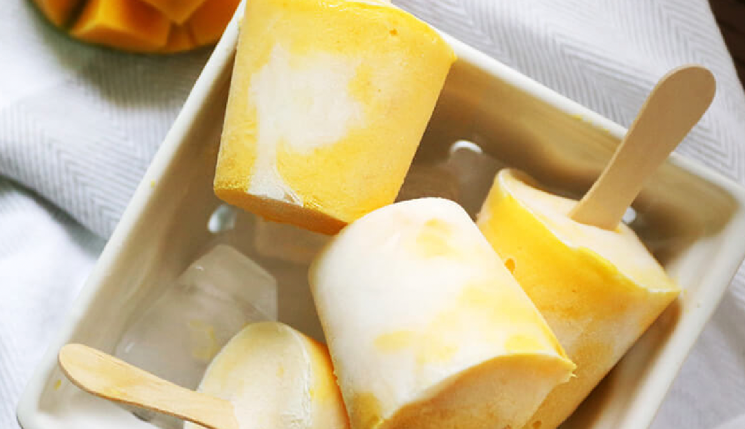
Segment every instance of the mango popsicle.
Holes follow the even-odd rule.
[[[363,0],[253,0],[247,3],[240,36],[214,181],[216,195],[227,202],[275,221],[294,224],[317,232],[334,233],[346,224],[377,208],[393,202],[403,181],[450,67],[455,58],[453,51],[431,27],[385,1]]]
[[[577,365],[576,378],[554,389],[525,428],[553,429],[566,419],[631,346],[679,293],[678,288],[629,227],[621,224],[613,231],[583,224],[570,219],[569,214],[576,201],[547,193],[537,188],[528,176],[518,171],[507,169],[500,171],[478,217],[478,226],[545,318],[569,356]]]
[[[540,314],[508,272],[465,211],[453,201],[436,198],[425,198],[397,203],[377,210],[352,223],[335,236],[311,266],[309,281],[353,429],[396,428],[519,428],[534,412],[550,390],[569,379],[574,365],[566,356]]]
[[[241,429],[265,428],[282,429],[348,429],[348,420],[333,372],[327,348],[286,325],[276,322],[262,322],[249,325],[233,337],[214,359],[207,370],[199,388],[201,392],[229,400],[233,403],[237,420]],[[185,429],[197,429],[201,426],[186,422]]]

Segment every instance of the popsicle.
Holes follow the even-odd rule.
[[[621,223],[616,230],[607,230],[573,221],[568,214],[577,202],[542,191],[525,175],[515,170],[505,169],[500,171],[477,219],[478,226],[545,318],[569,356],[577,364],[576,377],[569,382],[556,388],[549,396],[526,428],[552,429],[566,419],[655,319],[678,295],[679,290],[629,227]]]
[[[67,344],[58,352],[59,363],[66,376],[76,385],[87,392],[106,399],[177,417],[186,421],[185,428],[234,429],[270,428],[275,429],[346,429],[349,425],[326,347],[284,324],[276,322],[263,322],[248,325],[231,339],[215,358],[206,372],[198,392],[176,385],[105,353],[81,344]]]
[[[224,201],[278,222],[289,223],[318,232],[334,233],[348,223],[375,209],[393,202],[403,181],[455,56],[451,48],[431,27],[386,1],[366,0],[254,0],[247,2],[239,40],[214,181],[214,192]]]
[[[325,346],[284,324],[276,322],[262,322],[249,325],[237,334],[231,340],[213,360],[206,372],[198,390],[203,393],[229,400],[233,403],[240,429],[345,429],[349,426],[347,417],[332,368],[328,352]],[[187,422],[184,429],[200,429],[197,425]]]
[[[636,197],[646,181],[703,115],[714,97],[715,83],[712,73],[697,64],[676,68],[664,76],[649,95],[637,117],[599,178],[579,202],[543,191],[525,174],[509,169],[500,171],[478,217],[477,223],[485,236],[546,319],[569,356],[577,365],[576,378],[554,390],[528,424],[527,429],[553,429],[568,417],[597,384],[679,293],[679,289],[631,229],[620,222],[623,214]]]
[[[465,211],[453,201],[436,198],[425,198],[396,203],[377,210],[352,223],[335,236],[313,263],[309,273],[311,288],[353,429],[436,428],[519,428],[532,415],[549,391],[570,378],[574,365],[566,356],[542,317],[501,262]]]

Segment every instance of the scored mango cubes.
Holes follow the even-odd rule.
[[[170,24],[167,18],[145,4],[138,1],[124,0],[92,0],[86,6],[81,16],[71,30],[71,34],[75,37],[92,43],[113,45],[128,50],[153,51],[166,44],[169,34]]]
[[[331,234],[368,212],[393,202],[400,188],[455,56],[450,46],[428,25],[386,2],[341,0],[253,0],[247,3],[239,41],[214,182],[215,193],[223,200],[271,220],[294,224],[310,230]]]
[[[218,40],[231,18],[240,0],[34,0],[41,11],[54,25],[67,29],[72,37],[86,42],[134,52],[161,53],[172,53],[185,51],[214,43]]]
[[[80,1],[81,0],[35,0],[35,2],[44,15],[56,26],[60,26],[65,25]]]

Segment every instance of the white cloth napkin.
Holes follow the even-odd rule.
[[[14,416],[17,397],[68,309],[150,160],[172,122],[209,54],[208,50],[167,57],[129,55],[77,43],[46,24],[28,0],[5,0],[0,11],[0,263],[0,421],[0,428],[18,427]],[[398,0],[398,4],[453,35],[552,88],[622,124],[628,125],[654,83],[669,69],[687,62],[700,62],[714,71],[720,88],[710,111],[677,151],[745,184],[745,96],[706,0]],[[657,428],[745,428],[741,415],[745,411],[745,270],[741,269],[723,302],[690,356],[652,427]]]

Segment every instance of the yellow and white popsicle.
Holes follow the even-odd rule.
[[[679,289],[630,228],[621,223],[615,230],[607,230],[573,221],[568,215],[577,202],[542,191],[524,173],[506,169],[500,171],[478,217],[478,226],[545,318],[569,356],[577,364],[576,377],[553,391],[524,428],[554,429],[564,421],[659,315],[678,295]]]
[[[294,224],[317,232],[334,233],[348,223],[375,209],[393,202],[400,188],[455,56],[451,48],[431,27],[385,1],[365,0],[252,0],[247,2],[239,40],[214,182],[215,192],[221,199],[271,220]]]
[[[353,429],[435,428],[444,429],[519,428],[532,415],[548,393],[557,385],[568,380],[574,367],[534,306],[512,277],[464,210],[451,200],[427,198],[401,202],[376,210],[343,229],[314,261],[308,277]]]
[[[206,372],[199,388],[200,392],[232,401],[240,429],[348,429],[348,421],[326,347],[286,325],[276,322],[262,322],[249,325],[233,337],[213,360]],[[196,429],[202,427],[187,422],[184,429]]]

